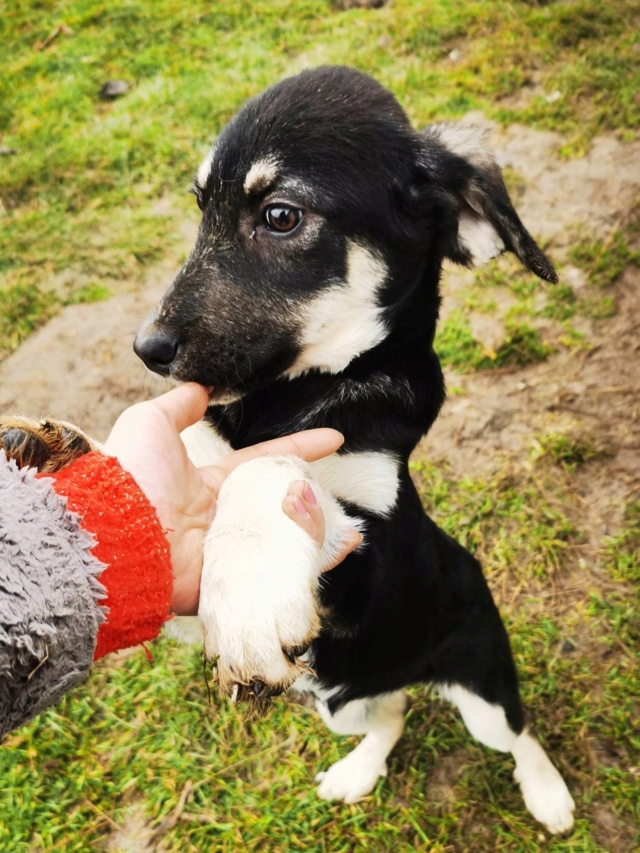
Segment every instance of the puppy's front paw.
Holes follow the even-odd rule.
[[[77,458],[97,448],[97,444],[76,427],[66,422],[50,420],[36,420],[15,416],[2,416],[0,420],[0,448],[4,449],[6,456],[16,461],[18,467],[35,467],[39,472],[52,473],[65,467]]]
[[[326,555],[308,535],[282,511],[282,503],[291,482],[309,477],[308,466],[295,457],[264,457],[241,465],[227,478],[220,492],[216,516],[206,539],[199,612],[204,628],[206,658],[217,659],[218,684],[222,692],[236,699],[257,699],[261,701],[286,689],[301,675],[311,670],[300,657],[320,631],[316,597],[318,580]],[[329,542],[350,524],[335,502],[314,483],[314,491],[325,512]],[[343,528],[336,533],[338,517]]]
[[[317,792],[319,797],[328,800],[341,800],[348,804],[352,803],[371,792],[379,777],[388,775],[386,762],[372,761],[370,756],[358,752],[357,748],[344,758],[332,765],[327,771],[318,773],[315,780],[320,783]]]
[[[520,785],[525,803],[531,814],[553,834],[559,834],[567,832],[573,827],[575,804],[564,781],[556,769],[549,762],[548,766],[540,767],[535,775],[523,772],[518,770],[514,771],[514,778]]]
[[[535,737],[526,730],[519,735],[512,749],[516,764],[514,779],[520,786],[526,806],[532,815],[547,828],[549,832],[556,834],[568,832],[573,827],[575,804],[563,779]]]

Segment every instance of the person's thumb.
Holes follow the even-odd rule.
[[[196,383],[191,382],[182,385],[155,399],[154,404],[160,408],[179,432],[194,424],[203,417],[206,411],[209,398],[207,389]]]

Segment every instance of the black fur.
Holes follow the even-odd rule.
[[[526,266],[547,280],[555,280],[554,270],[516,216],[496,165],[449,151],[434,127],[417,134],[393,97],[368,76],[341,67],[316,69],[282,82],[248,103],[219,137],[209,179],[195,187],[204,216],[194,251],[136,345],[152,368],[182,380],[194,380],[242,398],[209,408],[208,418],[236,449],[302,428],[333,426],[346,436],[344,451],[387,451],[400,459],[400,491],[392,516],[384,519],[355,506],[354,513],[367,520],[367,545],[323,578],[322,599],[330,615],[312,649],[313,664],[323,685],[341,688],[330,701],[332,711],[351,699],[371,696],[416,682],[457,683],[504,708],[512,730],[521,732],[523,719],[509,641],[477,561],[426,517],[408,472],[409,455],[436,418],[445,396],[443,377],[433,343],[439,307],[439,276],[444,257],[470,265],[471,253],[459,236],[462,215],[485,219]],[[347,247],[355,242],[381,257],[389,273],[376,299],[386,309],[387,337],[334,373],[312,369],[292,379],[284,375],[301,353],[304,309],[346,275]],[[295,235],[267,234],[260,211],[272,188],[248,196],[242,184],[253,163],[270,157],[278,161],[281,196],[305,210],[305,218]],[[162,335],[166,354],[154,360],[148,341]]]

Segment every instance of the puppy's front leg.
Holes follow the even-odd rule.
[[[283,691],[309,667],[299,657],[319,632],[320,626],[317,608],[317,589],[321,570],[337,551],[346,530],[354,525],[335,500],[312,479],[309,466],[296,457],[264,457],[242,464],[227,478],[220,492],[215,519],[206,537],[199,612],[205,634],[205,653],[208,659],[217,658],[219,689],[235,698],[265,697]],[[310,481],[325,515],[325,541],[322,549],[294,522],[285,515],[282,504],[291,483],[303,479]]]

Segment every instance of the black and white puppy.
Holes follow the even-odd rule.
[[[227,481],[207,544],[200,609],[208,657],[217,656],[222,685],[229,693],[260,694],[295,684],[314,693],[323,719],[337,733],[367,735],[351,754],[320,775],[319,796],[351,802],[371,791],[403,729],[406,685],[428,681],[459,708],[467,728],[481,743],[513,754],[527,808],[554,833],[570,829],[574,804],[563,780],[525,724],[508,637],[476,559],[426,517],[408,471],[408,457],[435,420],[445,396],[443,377],[433,343],[439,307],[439,277],[445,257],[469,267],[509,250],[540,278],[556,282],[555,272],[514,211],[496,163],[484,147],[482,130],[460,124],[434,124],[417,133],[392,95],[369,77],[346,67],[322,67],[287,79],[250,101],[230,123],[198,169],[193,189],[203,216],[197,242],[182,271],[136,338],[135,351],[157,374],[214,387],[206,420],[185,435],[193,459],[203,463],[229,450],[302,429],[328,425],[341,431],[347,440],[340,454],[308,467],[292,459],[261,460],[242,467]],[[289,482],[302,476],[312,481],[327,515],[329,551],[355,517],[366,536],[359,550],[318,580],[323,556],[279,509]]]

